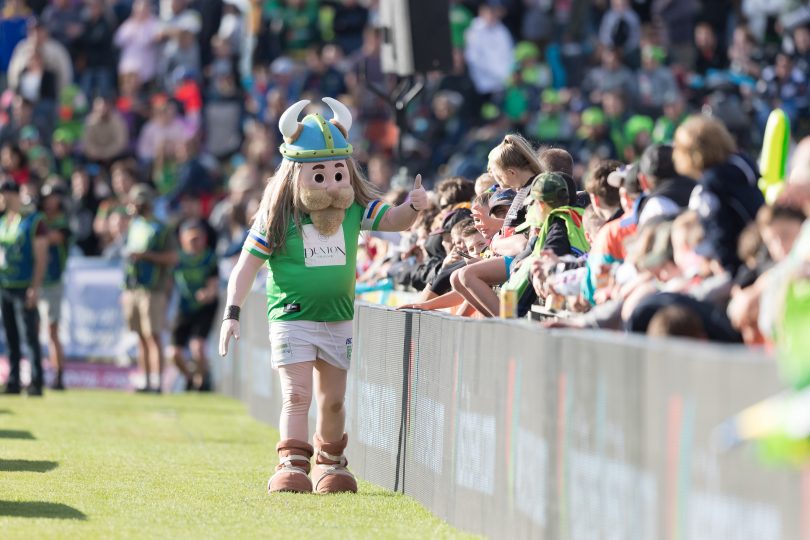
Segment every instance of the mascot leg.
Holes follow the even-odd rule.
[[[308,442],[308,420],[307,415],[312,397],[312,374],[313,362],[303,362],[279,367],[279,373],[283,398],[279,427],[282,439],[276,447],[280,459],[274,475],[268,481],[268,491],[306,492],[311,494],[313,487],[308,475],[310,471],[310,461],[313,454],[313,448]]]
[[[318,406],[318,418],[314,440],[316,462],[312,474],[315,493],[357,492],[357,484],[355,478],[346,468],[348,462],[344,454],[349,437],[344,433],[345,421],[344,403],[346,388],[347,370],[339,368],[323,360],[318,360],[315,365],[316,394]]]
[[[348,436],[344,433],[342,438],[335,442],[324,442],[316,432],[314,439],[314,444],[316,452],[316,463],[312,475],[315,493],[322,493],[357,492],[357,484],[354,476],[346,467],[349,463],[343,454],[348,442]]]

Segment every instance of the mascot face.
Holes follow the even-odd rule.
[[[315,227],[322,235],[331,236],[338,232],[346,211],[355,200],[351,167],[349,161],[353,148],[345,139],[352,122],[351,115],[346,107],[332,98],[323,98],[324,102],[333,110],[334,118],[328,122],[319,114],[307,115],[301,123],[297,118],[310,101],[303,100],[290,107],[279,119],[279,128],[285,140],[279,149],[286,160],[301,163],[300,171],[295,181],[295,204],[310,216]]]
[[[328,161],[303,163],[297,180],[299,199],[296,203],[311,217],[314,226],[322,235],[331,236],[337,232],[343,220],[346,211],[353,203],[355,196],[350,177],[350,172],[346,160],[330,160]]]

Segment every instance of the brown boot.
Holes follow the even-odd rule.
[[[310,469],[310,460],[313,454],[313,447],[305,442],[293,439],[284,439],[277,444],[277,450],[279,457],[279,463],[273,476],[268,481],[268,492],[290,492],[311,493],[313,488],[312,483],[308,476]]]
[[[316,451],[316,463],[312,475],[315,493],[322,493],[357,492],[357,485],[354,475],[346,469],[348,462],[343,454],[349,439],[345,433],[340,441],[328,443],[321,440],[319,436],[314,434],[314,444]]]

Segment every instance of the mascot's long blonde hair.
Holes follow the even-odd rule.
[[[292,221],[300,233],[303,213],[301,209],[300,184],[297,180],[302,168],[302,164],[287,159],[283,159],[277,170],[268,180],[259,209],[253,219],[254,224],[261,224],[261,228],[265,230],[268,241],[272,250],[283,250]],[[346,157],[346,161],[350,177],[350,184],[354,191],[355,202],[364,208],[372,201],[380,197],[375,189],[366,179],[359,169],[355,160],[351,157]]]

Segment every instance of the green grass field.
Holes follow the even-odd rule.
[[[51,392],[43,399],[20,397],[0,397],[0,537],[6,540],[17,538],[307,538],[455,538],[465,536],[435,517],[410,498],[361,482],[359,494],[326,496],[291,494],[268,495],[264,488],[275,459],[273,449],[279,433],[251,419],[239,402],[216,395],[145,396],[110,392],[72,390],[63,394]]]

